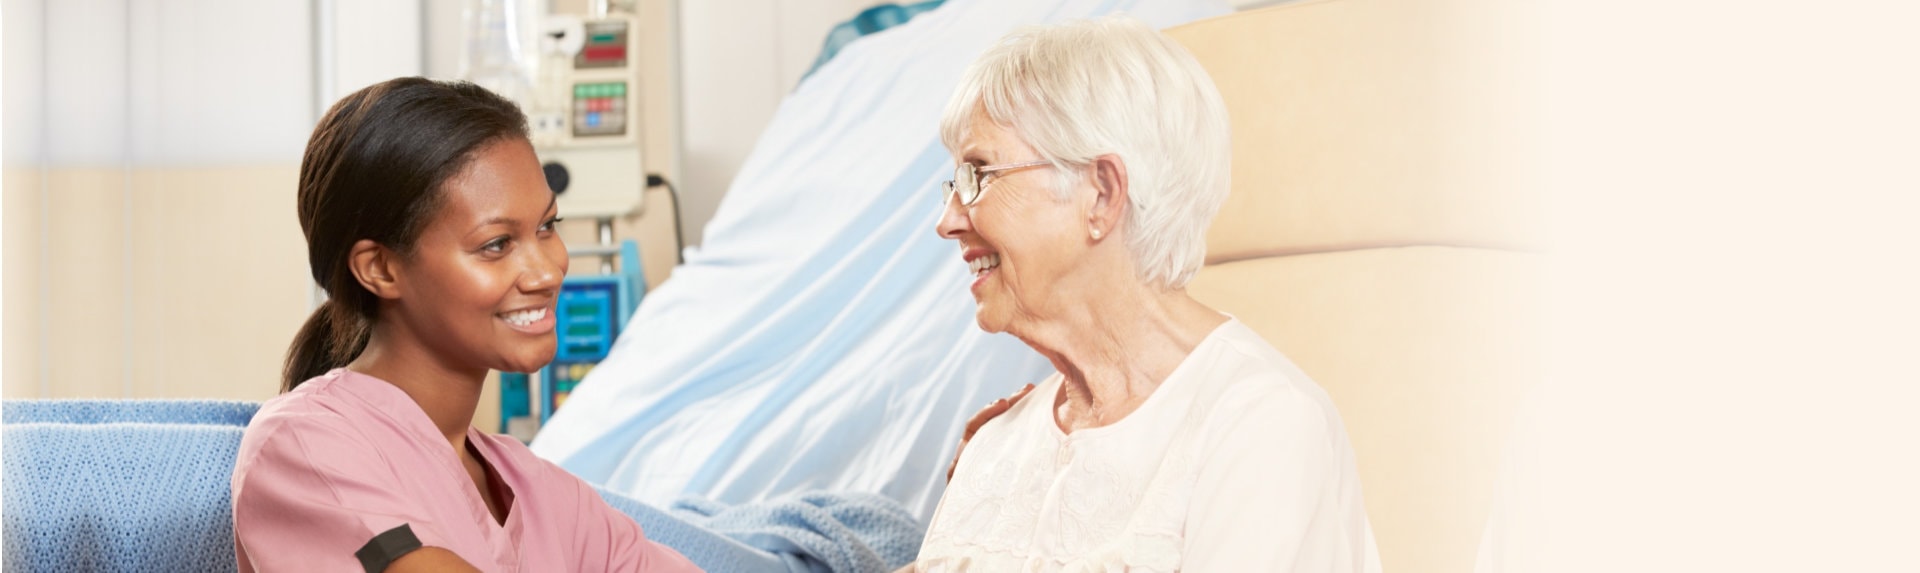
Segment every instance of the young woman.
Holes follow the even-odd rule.
[[[246,431],[232,479],[235,543],[240,571],[599,571],[696,571],[683,555],[646,539],[639,525],[604,503],[586,483],[532,454],[514,439],[479,432],[470,425],[487,370],[532,372],[556,354],[553,309],[569,260],[555,229],[556,205],[528,140],[525,117],[512,103],[471,84],[402,78],[369,87],[340,100],[317,125],[304,155],[297,207],[314,278],[330,295],[299,332],[287,358],[282,394],[265,404]]]

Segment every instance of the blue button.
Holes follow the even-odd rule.
[[[586,123],[588,127],[599,127],[601,120],[601,116],[600,112],[588,112],[586,118]]]

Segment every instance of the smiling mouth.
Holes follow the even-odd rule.
[[[540,308],[506,313],[497,315],[511,325],[524,327],[529,326],[547,316],[548,310],[545,306]]]
[[[997,253],[982,256],[969,261],[970,270],[975,277],[980,277],[999,266],[1000,262],[1000,258]]]

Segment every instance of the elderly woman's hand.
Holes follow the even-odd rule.
[[[961,454],[973,435],[986,423],[1003,413],[1034,389],[1034,384],[1027,384],[1008,397],[994,401],[975,414],[966,424],[962,439],[949,468],[946,480],[951,480]]]

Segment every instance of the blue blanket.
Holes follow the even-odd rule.
[[[601,489],[601,495],[612,506],[634,517],[649,537],[680,551],[704,569],[716,572],[890,572],[916,558],[925,529],[896,502],[878,495],[815,492],[757,503],[735,506],[686,497],[669,510],[662,510]]]

